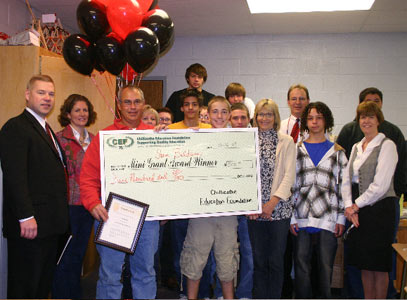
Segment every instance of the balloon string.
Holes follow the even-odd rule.
[[[126,81],[126,85],[128,85],[128,81],[129,71],[129,65],[127,62],[126,67],[126,79],[125,77]]]
[[[109,104],[108,103],[105,97],[96,81],[94,77],[96,76],[93,73],[90,77],[95,86],[100,94],[104,100],[105,103],[107,107],[111,112],[114,116],[115,114],[113,110]]]
[[[142,79],[143,75],[143,73],[139,73],[139,76],[137,86],[138,88],[140,85],[140,83]]]
[[[114,98],[114,94],[115,95],[112,89],[113,84],[112,81],[111,76],[107,75],[104,76],[104,77],[106,81],[108,88],[109,88],[110,96]]]

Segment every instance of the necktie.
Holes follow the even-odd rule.
[[[64,168],[65,178],[66,185],[67,189],[67,193],[68,201],[70,196],[69,191],[69,178],[66,166],[63,160],[62,154],[60,149],[53,137],[52,133],[51,132],[50,127],[47,122],[45,126],[45,128],[47,133],[51,140],[55,150],[56,150],[59,155],[61,162]]]
[[[48,135],[51,140],[54,147],[54,151],[55,149],[58,153],[59,155],[59,152],[56,145],[53,137],[49,126],[47,122],[45,125],[45,128]]]
[[[298,118],[295,123],[293,127],[291,132],[291,136],[292,136],[295,143],[297,143],[298,138],[300,129],[299,126],[300,119]]]
[[[45,126],[46,130],[46,131],[51,140],[54,147],[54,150],[56,150],[58,154],[62,164],[63,164],[64,168],[66,168],[65,164],[60,147],[59,147],[52,134],[51,131],[50,127],[48,123],[47,122]]]

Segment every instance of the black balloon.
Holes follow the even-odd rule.
[[[149,12],[141,25],[150,29],[157,35],[160,45],[160,53],[164,52],[168,47],[171,43],[174,33],[174,25],[171,19],[167,13],[163,10],[159,9],[156,9]]]
[[[63,47],[63,56],[68,65],[73,69],[78,72],[85,75],[89,75],[92,73],[94,66],[95,58],[93,45],[86,36],[79,34],[73,34],[67,38],[64,42]]]
[[[105,71],[105,70],[101,63],[99,62],[97,56],[94,64],[94,69],[102,73]]]
[[[97,59],[102,66],[110,73],[116,76],[120,74],[126,62],[125,54],[123,49],[120,43],[115,39],[111,37],[103,37],[97,41],[96,46],[96,51]]]
[[[105,11],[105,7],[98,3],[94,2],[90,0],[84,0],[78,5],[76,13],[77,17],[78,25],[82,32],[88,36],[94,41],[95,41],[108,32],[109,28],[110,28]]]
[[[147,10],[149,11],[153,9],[157,6],[158,2],[158,0],[153,0],[153,1],[149,9]]]
[[[124,43],[125,52],[129,65],[133,68],[136,73],[142,73],[154,64],[158,58],[160,48],[158,39],[156,35],[149,29],[145,27],[140,27],[138,30],[134,31],[128,35]]]

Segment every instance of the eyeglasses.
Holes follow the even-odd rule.
[[[273,117],[273,113],[260,113],[256,116],[263,118],[271,118]]]
[[[169,118],[160,118],[158,119],[162,122],[169,122],[172,120]]]
[[[125,106],[131,106],[133,104],[136,106],[140,105],[144,103],[144,101],[140,99],[130,100],[131,99],[126,99],[124,100],[120,100],[121,103]]]

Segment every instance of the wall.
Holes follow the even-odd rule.
[[[407,138],[407,102],[404,97],[407,93],[407,33],[362,33],[358,34],[325,34],[321,35],[229,36],[189,38],[183,37],[177,38],[171,50],[159,60],[158,64],[148,76],[167,76],[167,99],[173,91],[186,87],[184,76],[186,67],[195,62],[199,62],[207,68],[209,78],[203,88],[213,93],[223,95],[226,87],[230,82],[240,82],[245,86],[248,96],[256,102],[264,97],[273,98],[279,105],[282,118],[288,117],[289,113],[286,102],[286,94],[289,86],[294,83],[304,83],[309,89],[312,101],[322,101],[328,104],[333,111],[335,118],[335,131],[336,135],[343,125],[354,118],[360,90],[370,86],[375,86],[382,90],[384,97],[383,111],[386,119],[399,126]]]
[[[4,32],[10,36],[14,35],[30,27],[31,21],[31,16],[26,5],[24,0],[0,0],[0,32]],[[34,10],[34,14],[35,14],[37,18],[41,16],[41,14]]]
[[[185,70],[193,62],[200,62],[207,68],[209,77],[204,89],[223,96],[225,87],[232,81],[243,83],[247,91],[247,95],[256,102],[264,97],[271,97],[279,104],[282,118],[288,117],[289,113],[286,103],[286,91],[291,84],[300,82],[306,85],[310,91],[311,100],[326,102],[334,112],[336,126],[334,132],[338,133],[341,127],[354,117],[359,92],[367,86],[375,86],[384,92],[384,104],[383,108],[386,119],[399,126],[407,138],[407,101],[403,98],[407,91],[407,33],[360,33],[354,34],[290,35],[264,36],[266,35],[202,37],[193,38],[177,37],[173,46],[167,54],[161,58],[155,68],[148,76],[167,76],[166,87],[167,99],[173,91],[186,87],[184,76]],[[24,1],[2,0],[0,4],[0,30],[10,35],[27,28],[31,19]]]

